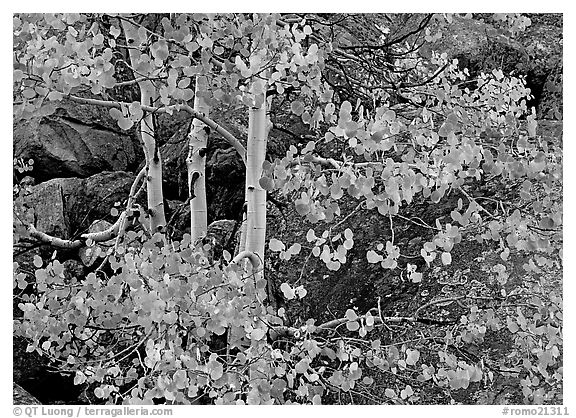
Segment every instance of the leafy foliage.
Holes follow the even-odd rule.
[[[531,94],[523,80],[496,70],[473,79],[445,54],[428,49],[403,49],[400,57],[387,62],[399,73],[410,74],[409,79],[395,81],[395,95],[374,89],[372,104],[360,98],[354,104],[330,83],[328,64],[345,50],[315,39],[316,28],[304,19],[284,19],[278,15],[180,15],[141,23],[134,45],[125,45],[119,22],[135,16],[47,15],[14,16],[16,118],[52,114],[55,102],[66,98],[101,95],[131,80],[120,81],[120,69],[125,70],[125,48],[138,48],[142,54],[131,75],[153,81],[160,100],[152,106],[170,113],[194,98],[194,83],[201,85],[200,94],[209,105],[259,107],[269,89],[289,99],[289,111],[307,125],[316,138],[299,147],[291,145],[283,158],[264,162],[259,186],[292,199],[297,213],[314,225],[300,242],[286,243],[271,237],[267,248],[285,262],[304,253],[318,258],[333,272],[345,265],[354,246],[354,228],[344,226],[340,203],[347,198],[358,202],[357,210],[376,211],[390,221],[390,237],[365,251],[367,261],[419,283],[429,276],[426,269],[453,264],[452,250],[458,245],[471,240],[498,248],[500,263],[486,274],[500,295],[474,292],[428,303],[409,317],[383,317],[379,306],[362,313],[348,308],[343,318],[319,325],[311,318],[296,326],[287,323],[286,308],[274,309],[268,305],[267,283],[226,258],[218,264],[207,255],[209,248],[195,247],[187,236],[180,242],[167,242],[163,235],[129,231],[108,255],[109,270],[98,269],[83,277],[69,277],[60,261],[35,258],[33,279],[14,267],[14,283],[23,317],[15,321],[15,332],[30,339],[29,348],[57,362],[61,371],[74,373],[74,383],[88,386],[96,399],[109,403],[193,403],[199,400],[220,404],[321,403],[340,393],[370,393],[379,372],[401,377],[381,390],[387,403],[416,403],[428,383],[449,393],[494,380],[495,369],[519,374],[526,403],[556,402],[561,396],[562,319],[561,294],[534,277],[562,262],[561,152],[538,135],[534,111],[525,105]],[[394,223],[406,207],[420,200],[434,206],[458,195],[448,222],[423,225],[434,233],[422,245],[417,264],[406,263],[394,233]],[[419,312],[467,300],[458,320],[417,340],[383,340],[377,337],[389,324],[426,323]],[[510,356],[497,366],[456,354],[466,347],[481,344],[492,333],[505,333],[514,341]],[[129,129],[143,118],[149,103],[110,101],[110,114],[122,129]],[[475,194],[477,184],[515,185],[514,201],[506,203]],[[288,303],[304,300],[308,291],[301,285],[282,283],[279,289]],[[522,257],[526,282],[509,282],[510,257]],[[513,35],[531,23],[518,15],[497,15]],[[435,16],[435,30],[450,22],[450,16]],[[375,75],[361,68],[359,74],[372,82]],[[432,43],[436,36],[427,26],[425,40]],[[477,303],[492,298],[493,304]]]

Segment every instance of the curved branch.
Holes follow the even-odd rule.
[[[82,234],[81,239],[69,240],[55,237],[38,230],[31,224],[26,226],[31,236],[42,243],[50,245],[57,248],[70,249],[76,249],[84,246],[86,241],[90,239],[95,242],[102,242],[107,241],[115,237],[119,237],[126,227],[126,220],[128,213],[132,206],[140,190],[136,191],[137,186],[144,176],[148,166],[144,166],[140,171],[133,182],[130,189],[127,207],[120,215],[114,224],[102,231]]]
[[[220,125],[213,120],[189,106],[185,104],[177,104],[164,107],[155,107],[142,104],[141,109],[148,112],[155,113],[170,113],[175,110],[184,110],[194,117],[199,119],[214,131],[221,135],[228,143],[234,147],[244,163],[246,162],[246,151],[244,147],[237,138]],[[120,109],[124,106],[129,106],[129,103],[86,98],[72,95],[63,96],[77,103]]]
[[[68,249],[76,249],[85,245],[86,240],[90,239],[96,242],[102,242],[107,241],[114,237],[118,232],[120,225],[126,214],[124,210],[116,222],[104,231],[82,234],[81,237],[83,239],[70,240],[54,237],[38,230],[31,224],[27,226],[30,236],[41,242],[57,248]]]
[[[114,88],[119,87],[123,87],[132,85],[137,84],[143,81],[147,81],[160,80],[166,79],[168,77],[151,77],[143,76],[135,79],[122,82],[117,82],[114,86]]]
[[[301,330],[298,328],[287,326],[278,326],[270,329],[269,334],[271,340],[273,341],[282,336],[294,337]],[[315,334],[320,334],[335,329],[340,326],[345,324],[351,321],[347,318],[339,318],[327,322],[317,326],[312,333]],[[383,317],[382,319],[378,317],[373,317],[374,321],[374,325],[380,325],[384,323],[392,323],[415,322],[419,320],[414,317]],[[365,314],[364,316],[360,318],[365,318]]]
[[[257,269],[260,265],[260,260],[258,256],[254,253],[246,250],[241,252],[235,256],[231,263],[237,264],[238,263],[242,260],[246,258],[249,259],[252,265],[253,269]]]
[[[412,316],[395,316],[389,317],[373,316],[373,326],[394,323],[417,323],[417,322],[430,325],[451,325],[456,322],[452,320],[440,320],[425,318],[421,318],[416,315]],[[302,331],[298,328],[287,326],[279,326],[277,327],[271,327],[269,331],[269,338],[273,341],[280,337],[284,336],[293,337]],[[339,318],[324,323],[316,327],[311,333],[314,334],[321,334],[335,329],[351,321],[347,318]],[[366,315],[364,315],[356,319],[358,322],[362,320],[365,321]]]
[[[123,214],[127,215],[131,210],[135,200],[145,185],[145,181],[137,191],[136,188],[137,186],[144,177],[147,172],[149,166],[145,165],[140,171],[133,182],[130,190],[128,199],[126,209]],[[126,222],[127,216],[124,216],[120,224],[118,233],[116,239],[114,249],[117,250],[119,244],[125,231],[126,227]]]

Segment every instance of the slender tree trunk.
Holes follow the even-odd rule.
[[[256,276],[256,280],[263,279],[264,275],[263,267],[264,263],[265,238],[266,230],[266,190],[261,187],[259,182],[262,172],[262,165],[265,159],[267,144],[267,128],[266,99],[259,108],[249,108],[249,122],[246,167],[246,190],[247,212],[245,250],[253,253],[257,255],[261,262],[261,267]]]
[[[166,224],[162,186],[162,164],[158,145],[156,142],[152,114],[147,112],[140,123],[140,131],[145,155],[148,166],[147,183],[147,191],[148,209],[150,217],[150,225],[152,232],[163,231]],[[156,90],[152,82],[148,80],[137,82],[140,88],[142,105],[153,106],[157,95]],[[128,45],[137,46],[139,42],[138,27],[130,23],[123,20],[122,23]],[[142,53],[136,48],[129,48],[129,54],[132,68],[138,68],[138,64]]]
[[[206,153],[208,137],[207,126],[197,118],[194,118],[189,136],[189,150],[187,159],[188,179],[190,201],[191,217],[191,239],[192,243],[196,243],[199,239],[206,235],[207,229],[207,207],[205,177],[205,171]],[[197,95],[200,90],[198,81],[196,81],[194,105],[194,110],[206,116],[209,114],[209,107],[202,98]]]

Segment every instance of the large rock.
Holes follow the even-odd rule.
[[[50,180],[31,187],[29,193],[20,198],[23,204],[33,215],[34,226],[39,230],[48,234],[67,239],[73,238],[86,231],[92,222],[99,219],[115,220],[110,216],[110,211],[116,202],[121,202],[127,199],[131,185],[134,179],[134,174],[121,171],[115,172],[103,172],[84,179],[76,178],[59,178]]]
[[[61,177],[87,177],[103,171],[133,171],[143,159],[143,152],[133,129],[127,132],[121,130],[105,109],[95,106],[82,105],[75,103],[62,102],[54,114],[16,122],[13,127],[14,143],[14,158],[34,159],[34,169],[31,175],[39,182]]]
[[[65,238],[69,238],[69,223],[66,214],[66,203],[64,198],[64,194],[70,194],[82,187],[82,179],[76,178],[59,178],[50,180],[32,187],[29,194],[24,196],[24,205],[32,210],[34,214],[34,225],[38,230],[57,237]]]

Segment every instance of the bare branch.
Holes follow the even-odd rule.
[[[32,224],[28,225],[27,228],[31,236],[41,242],[57,248],[70,249],[76,249],[85,245],[85,241],[89,239],[93,240],[95,242],[101,242],[106,241],[114,237],[118,232],[121,223],[127,212],[123,212],[115,223],[105,230],[98,232],[82,234],[81,237],[83,239],[71,240],[63,239],[49,235],[36,229]]]
[[[254,253],[246,250],[241,252],[235,256],[231,263],[237,264],[242,260],[246,258],[249,259],[252,265],[253,269],[257,269],[260,265],[260,260],[258,256]]]
[[[154,107],[142,104],[141,106],[142,110],[153,113],[170,113],[174,111],[184,110],[207,125],[214,131],[221,135],[228,143],[234,147],[244,163],[246,160],[246,150],[239,140],[224,128],[213,120],[185,104],[179,104],[163,107]],[[104,107],[120,109],[124,106],[129,106],[129,103],[96,99],[85,98],[72,95],[67,95],[66,97],[75,102],[85,104],[100,106]]]

